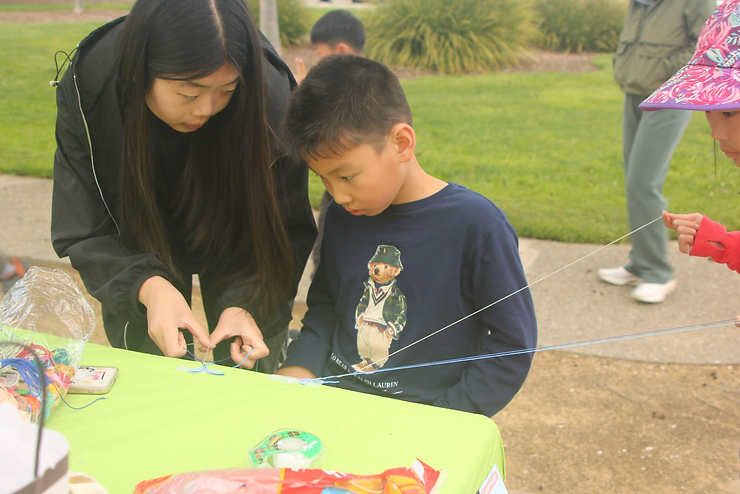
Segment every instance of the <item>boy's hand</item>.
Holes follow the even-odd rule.
[[[191,332],[204,348],[213,348],[206,331],[198,322],[188,304],[180,292],[167,280],[159,276],[155,276],[145,281],[139,290],[138,299],[147,309],[147,322],[149,335],[166,357],[182,357],[186,352],[186,343],[180,328],[184,328]]]
[[[300,366],[289,366],[278,369],[274,374],[301,379],[315,379],[317,378],[312,371],[307,368]]]
[[[300,84],[307,74],[307,71],[303,59],[299,57],[295,57],[296,71],[294,76],[298,84]]]
[[[698,213],[686,214],[673,214],[663,211],[662,218],[666,227],[674,229],[677,233],[679,251],[688,255],[692,247],[704,215]]]
[[[211,335],[211,341],[214,346],[226,338],[236,337],[230,348],[231,357],[236,364],[241,364],[242,368],[252,369],[257,360],[269,355],[269,350],[264,342],[262,334],[251,314],[242,308],[230,307],[223,311],[216,327]],[[249,358],[245,361],[246,357],[250,350]],[[200,349],[205,352],[205,347]]]

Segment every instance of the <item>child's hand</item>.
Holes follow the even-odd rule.
[[[230,307],[223,311],[216,327],[211,335],[211,341],[214,346],[226,338],[236,337],[230,348],[231,357],[236,364],[241,364],[242,368],[252,369],[258,359],[269,356],[269,350],[264,342],[262,334],[251,314],[242,308]],[[249,358],[245,359],[250,350]],[[205,347],[200,349],[205,352]]]
[[[289,366],[278,369],[274,374],[301,379],[315,379],[317,378],[312,371],[307,368],[301,366],[297,366]]]
[[[180,328],[184,328],[191,332],[204,348],[213,348],[206,331],[198,322],[188,304],[180,292],[167,280],[159,276],[154,276],[143,283],[138,294],[138,300],[147,307],[147,322],[149,335],[166,357],[181,357],[186,353],[185,340]]]
[[[299,57],[295,57],[296,70],[294,76],[298,84],[300,84],[307,74],[307,71],[303,59]]]
[[[673,214],[663,211],[662,218],[666,227],[674,229],[677,233],[679,251],[686,254],[689,254],[704,215],[698,213],[686,214]]]

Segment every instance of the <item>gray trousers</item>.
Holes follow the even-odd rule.
[[[657,218],[668,205],[663,195],[663,187],[673,154],[690,120],[692,112],[672,109],[656,111],[643,111],[638,106],[646,97],[626,93],[623,118],[623,148],[626,197],[630,232]],[[631,235],[632,247],[629,256],[629,263],[624,267],[630,272],[640,277],[646,283],[667,283],[674,278],[673,268],[667,260],[668,232],[661,220]]]

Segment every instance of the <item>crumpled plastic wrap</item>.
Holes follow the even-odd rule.
[[[16,282],[0,302],[0,341],[19,343],[30,347],[41,361],[46,377],[46,385],[42,391],[35,361],[30,351],[19,346],[0,345],[0,401],[15,405],[22,417],[35,423],[39,421],[43,394],[47,397],[46,419],[62,400],[68,389],[70,380],[79,366],[86,345],[95,328],[96,316],[74,279],[63,271],[34,266],[30,268],[24,277]]]

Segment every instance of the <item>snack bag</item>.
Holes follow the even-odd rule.
[[[25,276],[14,285],[0,302],[0,402],[9,403],[17,408],[22,417],[34,423],[39,422],[41,411],[41,401],[46,395],[47,404],[44,419],[59,405],[68,390],[71,378],[79,366],[84,348],[94,329],[96,321],[95,314],[72,277],[60,270],[43,268],[34,266],[29,269]],[[44,379],[40,377],[35,354],[43,369]]]
[[[411,468],[403,467],[390,469],[375,475],[356,475],[318,469],[290,469],[286,468],[258,469],[228,469],[186,473],[140,482],[134,490],[134,494],[184,494],[196,492],[203,494],[237,494],[247,492],[251,494],[335,494],[342,493],[365,494],[435,494],[440,490],[444,480],[444,475],[417,459]]]

